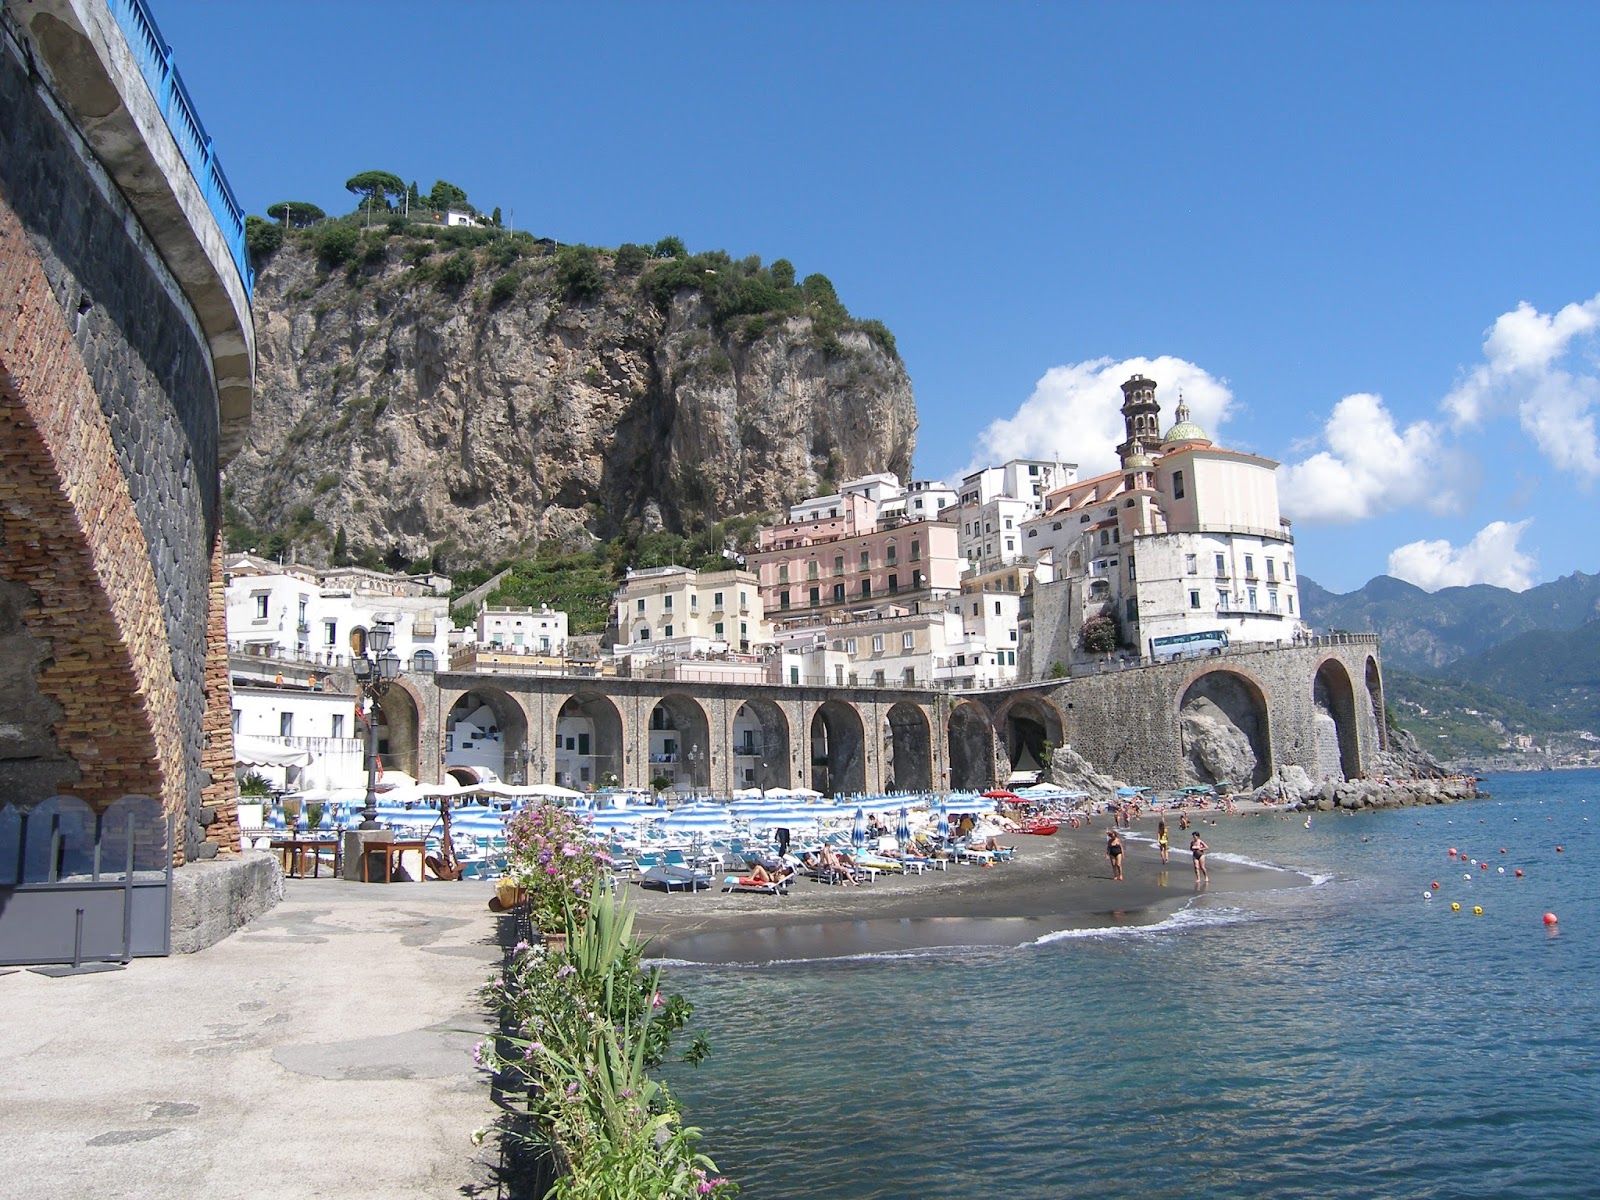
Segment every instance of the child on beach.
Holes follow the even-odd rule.
[[[1115,827],[1107,831],[1108,842],[1106,852],[1111,865],[1113,881],[1123,881],[1122,861],[1123,845]]]
[[[1166,865],[1169,861],[1169,836],[1165,820],[1162,818],[1158,820],[1157,835],[1157,841],[1161,862]]]
[[[1204,856],[1209,847],[1202,839],[1198,831],[1192,834],[1190,850],[1192,854],[1196,881],[1209,880],[1209,875],[1204,860]]]

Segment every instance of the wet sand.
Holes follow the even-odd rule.
[[[1019,945],[1056,930],[1157,923],[1203,892],[1194,879],[1187,834],[1170,822],[1171,862],[1163,868],[1153,843],[1155,822],[1147,817],[1125,832],[1125,881],[1113,881],[1104,849],[1107,820],[1101,817],[1090,826],[1045,837],[1019,835],[1003,840],[1018,847],[1014,861],[986,868],[952,863],[947,870],[907,876],[880,874],[875,882],[854,887],[797,879],[786,896],[720,892],[722,871],[710,892],[668,894],[634,885],[628,889],[637,911],[636,931],[649,939],[652,958],[701,962],[769,961],[912,951],[944,946]],[[1202,890],[1209,895],[1305,885],[1310,880],[1294,872],[1220,861],[1208,855],[1211,880]],[[1202,835],[1215,852],[1228,850],[1227,826],[1240,818],[1221,817],[1218,826],[1202,825]]]

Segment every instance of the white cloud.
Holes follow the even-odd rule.
[[[1600,476],[1600,434],[1597,430],[1596,409],[1600,404],[1600,381],[1591,362],[1587,371],[1568,370],[1561,365],[1576,346],[1600,329],[1600,294],[1585,302],[1569,304],[1553,314],[1541,313],[1526,301],[1499,317],[1484,338],[1484,362],[1469,372],[1441,403],[1458,428],[1476,425],[1497,412],[1516,412],[1523,429],[1553,465],[1591,479]]]
[[[1485,583],[1520,592],[1532,587],[1532,574],[1536,566],[1534,559],[1518,549],[1519,538],[1531,523],[1531,518],[1516,522],[1495,521],[1487,525],[1466,545],[1458,549],[1446,540],[1421,540],[1397,547],[1388,557],[1388,573],[1430,592],[1445,587]]]
[[[1296,521],[1342,523],[1362,520],[1403,506],[1419,506],[1441,514],[1457,511],[1476,480],[1475,462],[1461,451],[1445,443],[1438,427],[1427,421],[1416,421],[1400,429],[1378,395],[1358,393],[1340,399],[1325,425],[1321,439],[1327,448],[1279,471],[1279,492],[1284,511]]]
[[[1233,396],[1226,383],[1192,363],[1170,356],[1116,360],[1105,358],[1053,367],[1037,382],[1033,392],[1012,417],[996,419],[980,432],[969,471],[1018,457],[1059,458],[1078,464],[1080,479],[1112,470],[1118,465],[1115,448],[1124,438],[1121,383],[1138,373],[1156,381],[1164,428],[1172,424],[1180,390],[1194,420],[1212,437],[1232,412]]]

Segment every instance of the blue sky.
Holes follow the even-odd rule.
[[[783,258],[830,277],[852,312],[890,326],[912,377],[921,417],[916,474],[944,478],[997,455],[1059,453],[1088,472],[1109,466],[1119,380],[1137,368],[1157,379],[1167,414],[1179,388],[1220,443],[1275,457],[1303,572],[1341,592],[1389,569],[1426,587],[1480,581],[1520,587],[1600,565],[1590,521],[1600,469],[1600,161],[1593,135],[1600,104],[1600,4],[1008,4],[1004,3],[290,4],[269,7],[152,0],[155,12],[242,202],[254,213],[286,197],[347,211],[343,180],[366,168],[461,185],[478,206],[514,212],[517,229],[604,246],[677,234],[691,247]]]

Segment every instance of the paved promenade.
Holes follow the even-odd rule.
[[[0,976],[0,1196],[36,1200],[141,1197],[385,1197],[495,1196],[495,1138],[475,1149],[470,1135],[495,1120],[488,1077],[475,1068],[470,1052],[488,1021],[474,994],[500,959],[495,918],[485,908],[491,887],[479,883],[364,885],[324,880],[290,880],[285,902],[251,926],[198,955],[136,960],[125,970],[56,980],[24,971]]]

